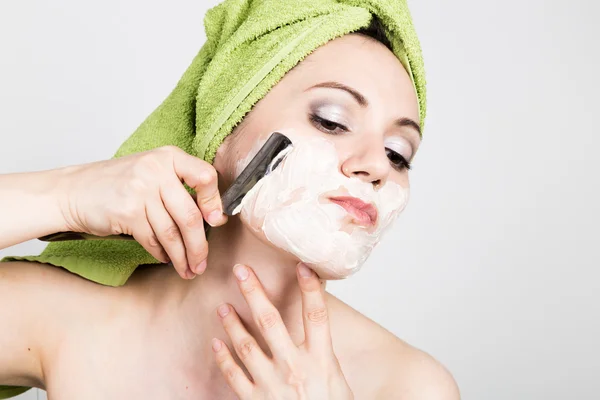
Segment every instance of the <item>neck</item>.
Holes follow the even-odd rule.
[[[210,348],[211,338],[216,337],[222,339],[233,349],[217,315],[216,310],[221,303],[228,303],[232,305],[248,330],[268,355],[269,351],[253,321],[251,312],[239,289],[233,273],[233,266],[239,263],[249,266],[255,271],[270,301],[279,311],[293,341],[299,344],[304,340],[301,310],[301,298],[296,275],[296,267],[298,260],[292,256],[260,240],[242,224],[238,217],[232,217],[227,224],[210,232],[208,240],[209,248],[208,266],[205,272],[191,281],[185,281],[178,276],[172,267],[163,270],[156,276],[157,292],[164,306],[159,308],[187,339],[184,344],[190,355],[203,358],[209,363],[202,366],[212,365],[216,368]]]
[[[211,232],[209,236],[209,254],[207,271],[192,282],[186,296],[188,300],[197,301],[200,297],[210,301],[215,308],[223,302],[228,302],[234,306],[245,322],[252,320],[244,318],[250,316],[249,309],[239,290],[232,271],[235,264],[243,264],[249,266],[254,270],[261,282],[270,300],[280,311],[284,311],[299,299],[300,294],[297,281],[295,269],[298,260],[274,247],[261,241],[240,222],[239,218],[231,218],[226,225]]]

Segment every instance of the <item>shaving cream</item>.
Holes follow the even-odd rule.
[[[349,178],[340,171],[338,154],[333,143],[324,138],[295,138],[293,148],[288,148],[283,161],[275,170],[257,183],[246,195],[237,210],[241,215],[242,221],[258,233],[262,233],[271,244],[292,254],[315,270],[322,278],[335,279],[344,278],[358,271],[380,239],[382,235],[405,207],[408,201],[409,189],[388,180],[384,186],[376,190],[372,183],[364,181],[357,177]],[[351,196],[373,205],[378,209],[378,216],[375,226],[367,227],[353,223],[347,211],[341,206],[330,201],[328,197]],[[237,164],[240,169],[246,161]]]

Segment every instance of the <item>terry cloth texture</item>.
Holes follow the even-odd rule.
[[[418,97],[421,126],[424,122],[426,113],[425,74],[420,44],[405,0],[226,0],[207,12],[204,21],[207,40],[172,92],[119,148],[114,157],[120,157],[167,145],[175,145],[189,153],[212,163],[217,149],[225,138],[253,107],[289,71],[317,48],[333,39],[369,26],[374,16],[380,21],[394,53],[411,76]],[[94,240],[50,243],[38,256],[8,257],[1,261],[25,260],[46,263],[61,267],[92,281],[111,286],[123,285],[139,265],[160,263],[134,241]],[[19,388],[0,388],[0,399],[16,395]]]

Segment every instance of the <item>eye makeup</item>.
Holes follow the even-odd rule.
[[[385,145],[387,155],[395,169],[401,170],[406,169],[411,170],[411,165],[409,160],[412,158],[412,146],[404,139],[396,138],[386,140]]]
[[[349,118],[345,117],[348,113],[343,106],[333,103],[319,103],[310,107],[309,118],[314,125],[321,130],[325,129],[326,133],[334,134],[338,134],[351,131]],[[336,128],[342,131],[343,132],[336,131]]]
[[[310,122],[318,129],[326,134],[335,135],[339,135],[351,132],[349,120],[346,116],[349,112],[342,106],[338,104],[327,102],[320,102],[310,106],[309,117]],[[386,140],[385,145],[386,154],[393,168],[399,172],[406,169],[410,170],[411,166],[409,161],[412,157],[412,146],[407,140],[400,137],[396,137]]]

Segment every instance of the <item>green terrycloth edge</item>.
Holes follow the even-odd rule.
[[[98,283],[110,286],[120,286],[125,284],[128,279],[138,266],[144,264],[161,264],[138,243],[134,241],[119,241],[119,246],[112,246],[109,240],[95,240],[91,241],[69,242],[70,245],[75,246],[79,250],[79,254],[65,254],[63,243],[52,243],[38,256],[11,256],[3,258],[0,262],[23,261],[46,263],[63,268],[73,273]],[[116,260],[120,260],[117,265]]]
[[[6,399],[17,396],[31,389],[31,388],[27,387],[7,386],[0,386],[0,399]]]

